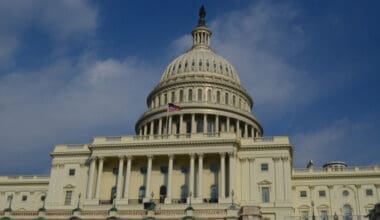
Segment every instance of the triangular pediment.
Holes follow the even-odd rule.
[[[70,184],[67,185],[62,188],[67,189],[71,189],[76,187]]]

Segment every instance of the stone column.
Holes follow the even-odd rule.
[[[244,137],[247,138],[248,136],[248,127],[247,123],[245,123],[244,128]]]
[[[147,124],[145,124],[144,127],[144,135],[147,135],[148,129]]]
[[[356,196],[355,194],[357,206],[357,212],[358,218],[356,219],[360,220],[361,218],[360,200],[359,195],[359,191],[361,187],[361,185],[357,184],[355,184],[356,192]]]
[[[207,133],[208,132],[207,129],[207,114],[204,114],[203,117],[203,133]]]
[[[125,174],[125,181],[124,192],[124,196],[123,196],[128,202],[129,194],[130,178],[131,170],[132,160],[132,156],[128,156],[127,159],[127,166]]]
[[[174,155],[170,154],[169,156],[168,169],[168,177],[167,190],[167,194],[165,199],[165,203],[167,204],[171,204],[172,200],[171,202],[172,183],[172,180],[173,166]]]
[[[234,154],[235,153],[231,152],[229,154],[229,189],[230,187],[229,194],[229,195],[232,200],[232,192],[233,190],[236,194],[235,187],[235,161]]]
[[[195,156],[194,154],[190,154],[190,173],[189,182],[190,180],[189,187],[189,193],[191,193],[191,197],[195,196],[194,195],[194,182],[195,160],[194,161]]]
[[[275,203],[279,203],[281,199],[280,198],[279,193],[280,195],[280,191],[284,191],[285,189],[280,190],[282,189],[279,188],[285,184],[281,184],[281,179],[279,167],[280,158],[278,157],[274,157],[273,159],[274,165],[274,169],[273,167],[275,180],[275,185],[274,190],[275,188],[274,199]]]
[[[184,130],[183,127],[183,114],[180,114],[179,121],[179,134],[183,134],[186,133],[182,130]]]
[[[225,153],[221,153],[220,156],[220,181],[221,179],[220,188],[220,193],[219,198],[224,199],[225,197]]]
[[[162,135],[162,118],[159,118],[158,132],[158,135]]]
[[[150,188],[151,180],[152,164],[152,160],[153,156],[152,155],[148,155],[147,158],[148,158],[147,165],[147,171],[146,186],[145,199],[143,200],[148,201],[150,200],[151,189]]]
[[[150,135],[154,135],[154,121],[153,119],[150,123]]]
[[[198,193],[197,196],[199,199],[203,199],[202,190],[203,180],[202,176],[203,178],[203,154],[198,154],[198,176],[197,193]]]
[[[139,135],[142,136],[143,134],[143,129],[141,127],[139,130]]]
[[[215,115],[215,132],[218,133],[219,133],[220,129],[219,128],[219,115]]]
[[[172,133],[172,116],[169,116],[168,130],[168,134],[171,135]]]
[[[226,117],[226,132],[230,132],[230,118],[228,117]]]
[[[93,197],[93,187],[95,171],[96,161],[96,157],[92,157],[91,160],[89,172],[88,182],[87,187],[87,199],[92,199]]]
[[[236,126],[235,124],[236,128],[236,133],[238,137],[241,137],[240,132],[240,124],[239,120],[236,119]]]
[[[284,157],[282,158],[281,158],[283,163],[284,183],[284,201],[286,202],[290,202],[291,200],[291,186],[290,182],[291,178],[291,173],[290,162],[288,158],[289,157]]]
[[[197,131],[196,127],[195,114],[192,114],[191,117],[191,133],[196,133]]]
[[[123,178],[122,177],[123,173],[124,161],[124,156],[119,156],[119,167],[117,179],[117,187],[116,198],[119,199],[121,198],[123,189],[122,186],[122,182]]]
[[[100,157],[99,160],[99,164],[98,173],[96,187],[95,194],[95,198],[98,199],[99,199],[100,191],[101,180],[102,176],[103,168],[104,161],[104,157]]]

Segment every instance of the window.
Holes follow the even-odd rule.
[[[319,197],[326,197],[326,191],[322,190],[320,190],[319,193]]]
[[[321,210],[320,215],[320,220],[328,220],[327,210]]]
[[[301,211],[301,220],[308,220],[308,214],[309,216],[308,212],[309,211]]]
[[[181,172],[184,173],[188,173],[189,169],[187,166],[182,166],[181,168]]]
[[[167,103],[167,94],[165,92],[164,97],[164,105],[168,104]]]
[[[241,99],[239,97],[239,109],[241,109],[242,105]]]
[[[373,196],[373,190],[371,189],[366,189],[366,196]]]
[[[211,89],[210,89],[208,90],[207,91],[207,101],[209,102],[213,101],[211,99]]]
[[[225,93],[225,104],[228,105],[229,105],[229,94],[227,93]]]
[[[198,101],[202,101],[202,89],[198,89]]]
[[[343,206],[343,220],[352,220],[352,210],[351,206],[346,204],[346,205]]]
[[[233,97],[233,106],[236,106],[236,98],[234,94]]]
[[[27,201],[27,197],[28,199],[27,195],[23,195],[22,197],[22,201]]]
[[[342,195],[346,197],[347,195],[348,197],[349,193],[347,190],[343,190],[342,193]]]
[[[269,167],[267,163],[263,163],[262,165],[261,163],[261,171],[268,171],[269,169]]]
[[[161,173],[165,174],[168,173],[168,167],[166,166],[161,166],[160,169]]]
[[[147,172],[147,167],[142,167],[141,166],[140,171],[142,174],[146,174]]]
[[[192,101],[193,91],[192,89],[189,89],[188,96],[188,100],[191,101]]]
[[[184,99],[183,95],[184,96],[183,90],[180,90],[180,100],[178,101],[183,102],[183,97]]]
[[[160,203],[164,203],[165,202],[165,198],[167,193],[167,189],[165,185],[162,185],[160,188],[160,196],[159,201]]]
[[[307,192],[305,191],[300,191],[300,197],[307,197]]]
[[[69,169],[69,176],[75,176],[75,169]]]
[[[72,191],[66,191],[64,203],[64,205],[71,205],[72,195]]]
[[[218,189],[216,185],[212,185],[210,189],[211,194],[210,196],[211,200],[210,198],[210,203],[217,203],[218,201]]]
[[[161,95],[159,95],[158,98],[158,106],[162,105],[161,104]]]
[[[138,202],[141,203],[142,203],[143,199],[145,196],[145,186],[141,186],[139,189],[139,194],[138,195],[139,197]]]
[[[174,103],[175,101],[175,94],[174,90],[171,94],[171,103]]]
[[[181,201],[182,203],[186,203],[186,200],[188,196],[188,187],[186,185],[182,185],[184,186],[181,186]]]
[[[216,173],[218,172],[218,165],[214,164],[211,164],[210,167],[211,172]]]
[[[262,202],[264,203],[268,203],[270,199],[269,191],[269,187],[262,187]]]
[[[220,104],[220,91],[217,91],[216,98],[217,105],[218,104]]]

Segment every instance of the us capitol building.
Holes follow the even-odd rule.
[[[204,7],[200,9],[198,25],[192,31],[193,45],[187,52],[173,60],[164,71],[160,81],[147,97],[147,110],[135,124],[136,135],[126,136],[95,137],[92,143],[57,145],[51,154],[52,160],[50,176],[0,176],[0,219],[228,219],[277,220],[340,219],[344,220],[363,219],[380,199],[380,166],[367,167],[349,166],[343,162],[330,162],[319,169],[311,160],[305,169],[293,168],[293,147],[287,136],[265,137],[263,127],[252,111],[254,101],[243,86],[235,69],[229,62],[214,52],[210,46],[212,32],[206,25]]]

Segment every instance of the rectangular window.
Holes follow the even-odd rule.
[[[269,169],[269,167],[267,163],[263,163],[262,165],[261,163],[261,171],[268,171]]]
[[[308,211],[301,211],[301,220],[308,220]]]
[[[319,193],[319,197],[326,197],[326,191],[322,190],[320,190]]]
[[[324,220],[328,220],[327,210],[321,210],[321,215],[320,216],[321,218],[319,219]]]
[[[198,101],[202,101],[202,89],[198,89]]]
[[[66,191],[64,205],[71,205],[72,195],[72,191]]]
[[[27,195],[23,195],[22,197],[22,201],[27,201]]]
[[[178,101],[183,102],[184,95],[183,90],[180,90],[180,100]]]
[[[75,176],[75,169],[69,169],[69,176]]]
[[[269,187],[262,187],[262,202],[264,203],[268,203],[270,199],[269,191]]]
[[[366,189],[366,196],[373,196],[373,192],[372,189]]]
[[[167,94],[165,92],[164,97],[164,105],[167,105]]]
[[[174,90],[171,94],[171,103],[174,103],[175,101],[175,94]]]
[[[193,90],[191,89],[189,89],[188,96],[188,100],[191,101],[192,101],[193,95]]]
[[[300,197],[307,197],[307,192],[305,191],[300,191]]]

